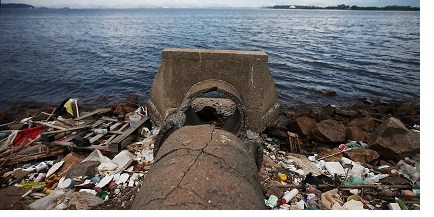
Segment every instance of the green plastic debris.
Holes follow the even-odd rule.
[[[408,208],[405,204],[404,201],[396,197],[395,198],[396,203],[398,203],[398,204],[402,211],[403,210],[408,210]]]

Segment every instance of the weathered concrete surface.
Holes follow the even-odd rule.
[[[164,49],[162,53],[162,63],[152,85],[149,99],[147,105],[152,121],[158,125],[162,125],[165,120],[172,114],[176,112],[181,105],[190,103],[196,97],[200,97],[197,93],[209,91],[217,91],[235,102],[241,111],[241,115],[246,117],[242,125],[245,129],[249,129],[255,132],[261,132],[268,126],[273,125],[277,120],[279,105],[277,99],[274,82],[268,67],[268,57],[264,52],[246,51],[214,50],[179,49]]]
[[[147,174],[143,184],[133,204],[131,209],[265,209],[264,199],[254,158],[247,148],[245,143],[231,133],[217,129],[210,125],[184,126],[171,134],[162,145],[155,159],[154,164]]]

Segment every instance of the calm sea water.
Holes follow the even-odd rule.
[[[0,16],[0,107],[7,108],[17,101],[40,101],[56,104],[68,97],[74,97],[85,103],[100,105],[123,98],[128,93],[138,93],[142,100],[146,100],[154,77],[160,65],[162,49],[170,47],[190,48],[251,50],[265,51],[269,56],[269,66],[275,81],[281,102],[331,103],[343,105],[361,97],[392,99],[407,99],[420,100],[420,12],[340,11],[248,9],[107,9],[51,10],[2,10]],[[337,97],[328,98],[321,95],[323,89],[337,91]]]

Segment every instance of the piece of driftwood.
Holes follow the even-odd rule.
[[[64,130],[68,128],[58,126],[44,122],[34,122],[36,123],[47,127],[52,128],[59,130]]]
[[[65,150],[64,148],[60,147],[47,147],[47,150],[42,151],[21,156],[12,155],[9,159],[0,159],[0,162],[7,166],[7,165],[11,165],[15,164],[22,163],[34,160],[36,160],[44,158],[58,155],[64,152]]]
[[[62,130],[52,131],[42,133],[42,135],[45,135],[56,134],[68,132],[80,130],[89,129],[93,127],[91,125],[87,125],[85,126],[81,126],[77,127],[67,128]]]

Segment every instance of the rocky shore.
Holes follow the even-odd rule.
[[[408,209],[420,209],[419,193],[420,179],[419,171],[420,165],[419,157],[420,151],[420,102],[404,101],[388,102],[380,100],[376,101],[363,99],[348,107],[340,107],[329,105],[290,104],[282,106],[279,122],[273,127],[266,129],[263,133],[264,156],[260,175],[267,206],[272,209],[353,209],[354,207],[368,209],[391,209],[395,203],[395,197],[403,201]],[[26,129],[27,125],[22,120],[31,117],[34,121],[46,119],[58,106],[39,103],[21,103],[6,111],[0,111],[0,130],[5,131]],[[133,164],[135,169],[140,165],[139,172],[132,186],[121,185],[119,194],[109,193],[110,198],[85,209],[129,209],[146,172],[153,163],[149,161],[139,160]],[[138,96],[130,95],[123,101],[114,103],[105,109],[104,115],[111,117],[127,116],[137,110],[145,102],[140,102]],[[23,162],[0,167],[1,191],[20,181],[9,176],[14,169],[22,167]],[[38,197],[31,199],[18,197],[16,202],[2,204],[2,209],[12,209],[11,204],[20,209],[28,209],[30,204]],[[131,153],[143,152],[143,147],[126,146]],[[80,112],[90,112],[96,109],[89,106],[80,105]],[[338,197],[333,203],[324,198],[329,194]],[[334,171],[329,165],[333,165],[343,169],[344,173]],[[139,136],[133,143],[153,138]],[[65,151],[60,156],[66,157],[77,152]],[[350,204],[350,198],[356,198],[360,204]],[[276,198],[286,198],[285,203],[274,201]],[[82,161],[88,153],[80,153]],[[289,192],[293,194],[297,188],[295,195],[288,199]],[[66,209],[74,209],[79,208],[72,205]],[[0,151],[2,158],[9,157]],[[354,168],[360,169],[357,173]],[[360,180],[356,183],[353,179]],[[25,176],[21,179],[26,180]]]

